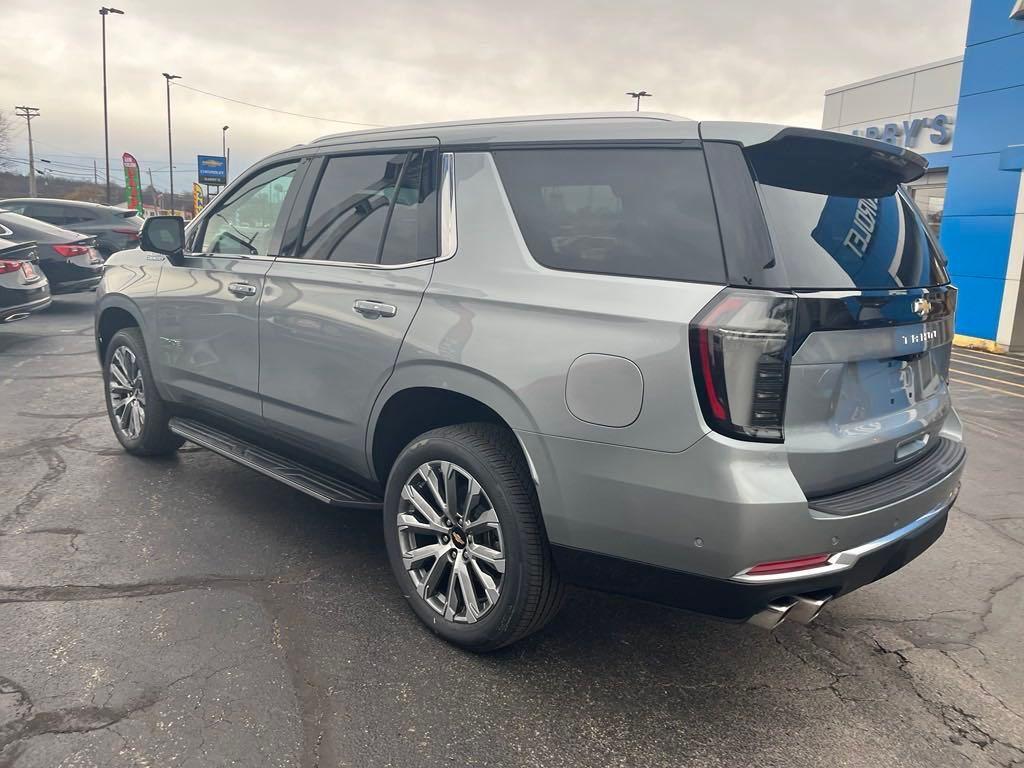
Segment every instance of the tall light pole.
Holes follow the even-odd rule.
[[[636,99],[636,111],[640,111],[640,104],[641,98],[654,96],[652,94],[644,90],[639,91],[627,92],[626,95],[632,98]]]
[[[39,116],[40,112],[38,108],[25,106],[15,106],[15,112],[18,117],[24,117],[27,122],[29,151],[29,197],[37,197],[35,169],[34,149],[33,145],[31,123],[32,119]]]
[[[227,160],[226,137],[226,133],[230,126],[224,125],[222,128],[222,155],[225,159],[225,184],[227,183],[229,170]]]
[[[170,86],[172,79],[180,79],[180,76],[174,75],[165,72],[161,74],[166,78],[167,102],[168,145],[169,169],[170,187],[171,215],[174,215],[173,162],[172,144],[171,131],[171,113]]]
[[[108,119],[107,84],[106,59],[106,46],[105,23],[108,14],[123,15],[124,11],[110,7],[101,7],[98,12],[101,16],[102,36],[102,67],[104,118],[105,169],[105,182],[106,186],[105,201],[107,205],[111,205],[111,190],[109,174],[109,142]]]

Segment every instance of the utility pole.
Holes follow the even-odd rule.
[[[227,161],[226,137],[226,133],[230,126],[224,125],[222,128],[222,155],[225,159],[225,185],[228,180],[229,167]]]
[[[180,76],[174,75],[165,72],[161,74],[166,78],[167,102],[168,142],[169,173],[170,183],[170,205],[171,215],[174,215],[174,209],[175,203],[174,198],[172,141],[171,132],[171,114],[170,85],[172,80],[176,79],[180,79]]]
[[[108,206],[111,202],[111,191],[109,173],[110,164],[109,155],[108,113],[107,90],[105,22],[108,14],[123,15],[124,11],[110,7],[101,7],[98,12],[101,16],[102,36],[102,68],[104,119],[105,170],[105,180],[106,186],[105,201]]]
[[[636,99],[636,111],[640,111],[640,106],[641,98],[654,96],[652,94],[644,90],[639,91],[627,92],[626,95],[632,98]]]
[[[39,116],[40,112],[38,108],[25,106],[15,106],[15,112],[18,117],[23,117],[27,120],[28,133],[29,155],[29,197],[37,197],[34,154],[31,124],[32,119]]]
[[[153,176],[151,168],[147,168],[147,171],[149,179],[149,186],[152,191],[154,208],[158,210],[157,199],[157,193],[153,181]]]
[[[95,160],[95,158],[93,162],[94,170],[94,185],[98,185],[98,175],[97,164]]]

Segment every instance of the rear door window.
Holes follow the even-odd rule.
[[[703,153],[698,149],[624,148],[560,148],[556,149],[497,150],[493,154],[522,235],[533,257],[542,265],[554,269],[627,276],[719,283],[725,283],[725,271],[713,201]]]
[[[437,257],[437,171],[438,153],[434,151],[413,152],[404,168],[394,201],[381,254],[381,264],[394,265],[433,259]]]
[[[24,215],[52,224],[57,225],[65,224],[65,218],[62,206],[56,204],[38,203],[31,203],[25,206]]]
[[[333,157],[327,161],[311,203],[300,245],[298,255],[307,259],[363,264],[377,263],[382,239],[391,205],[408,153],[397,153]]]

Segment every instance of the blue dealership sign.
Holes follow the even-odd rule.
[[[214,156],[198,155],[198,182],[201,184],[218,185],[222,185],[226,184],[227,176],[227,169],[225,157],[219,156]]]

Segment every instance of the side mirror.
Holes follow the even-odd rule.
[[[145,220],[140,233],[140,245],[142,250],[149,251],[165,255],[171,263],[177,265],[182,263],[185,239],[183,218],[178,216],[154,216]]]

